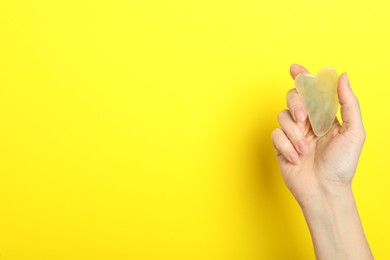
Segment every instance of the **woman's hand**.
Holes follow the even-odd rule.
[[[331,129],[325,136],[317,137],[311,128],[302,100],[295,89],[291,89],[287,94],[287,103],[288,109],[279,113],[278,120],[281,128],[275,129],[272,134],[273,143],[277,151],[278,160],[285,183],[301,206],[303,206],[314,198],[328,194],[334,194],[350,185],[356,170],[359,158],[365,139],[365,131],[363,125],[358,101],[350,86],[347,74],[340,75],[338,86],[338,98],[341,106],[342,126],[336,118]],[[294,79],[300,73],[308,71],[300,65],[291,65],[290,73]]]
[[[343,73],[339,79],[338,86],[338,97],[341,108],[342,126],[336,118],[330,130],[325,136],[319,137],[315,136],[306,114],[304,105],[295,89],[290,90],[287,94],[287,102],[288,110],[281,111],[278,117],[280,128],[273,131],[272,136],[273,143],[277,151],[277,155],[283,178],[286,184],[300,205],[310,230],[317,259],[341,260],[350,259],[374,259],[366,239],[351,188],[351,183],[356,170],[360,154],[366,137],[358,101],[350,87],[347,75]],[[291,65],[290,72],[294,79],[300,72],[307,72],[304,67],[297,65]]]

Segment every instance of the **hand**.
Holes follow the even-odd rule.
[[[330,130],[325,136],[317,137],[311,128],[304,106],[295,88],[287,92],[287,103],[288,109],[279,113],[278,120],[281,128],[273,131],[272,137],[284,181],[300,205],[304,215],[310,231],[317,259],[360,259],[365,260],[374,259],[365,236],[352,191],[351,184],[365,139],[365,131],[363,125],[358,101],[350,87],[347,73],[340,76],[338,83],[338,97],[341,108],[342,126],[336,118]],[[297,65],[291,65],[290,72],[294,79],[300,72],[307,72],[304,67]]]
[[[287,103],[288,109],[279,113],[278,120],[281,128],[275,129],[272,134],[273,144],[277,151],[277,156],[284,181],[302,208],[314,198],[335,194],[346,187],[350,187],[365,139],[365,132],[362,121],[359,103],[350,86],[347,74],[343,73],[339,78],[337,94],[341,108],[342,126],[336,118],[330,130],[325,136],[317,137],[311,128],[304,105],[296,89],[291,89],[287,94]],[[294,79],[300,73],[308,71],[300,65],[291,65],[290,74]]]

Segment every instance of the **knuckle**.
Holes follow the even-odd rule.
[[[283,137],[284,133],[282,129],[278,128],[274,130],[273,129],[272,136],[272,141],[275,148],[277,150],[281,152],[285,150],[285,147],[289,144],[286,144],[286,138]]]
[[[279,128],[275,129],[274,129],[271,134],[272,140],[274,141],[277,135],[277,133],[279,129]]]
[[[298,143],[300,140],[304,138],[303,135],[303,134],[300,128],[299,127],[295,127],[291,129],[291,136],[288,137],[293,140],[294,143]]]
[[[282,120],[283,116],[282,112],[279,112],[277,116],[277,119],[279,123],[279,125]]]
[[[284,153],[288,153],[289,152],[291,147],[291,143],[289,141],[285,140],[280,144],[279,148],[280,146],[280,150]]]
[[[272,140],[274,145],[276,144],[279,138],[278,136],[280,135],[281,129],[279,128],[277,128],[273,130],[271,134]]]

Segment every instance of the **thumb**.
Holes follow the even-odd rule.
[[[338,97],[341,108],[339,109],[341,110],[342,124],[341,133],[344,133],[346,131],[360,132],[364,132],[364,130],[359,103],[357,98],[351,89],[348,77],[346,73],[343,73],[340,77],[338,83]]]

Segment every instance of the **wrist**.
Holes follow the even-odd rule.
[[[302,201],[298,202],[305,216],[308,214],[324,214],[326,211],[329,215],[331,213],[335,213],[340,210],[341,210],[346,206],[355,206],[355,202],[353,194],[351,184],[347,184],[336,188],[331,189],[333,190],[326,189],[325,191],[319,192]]]
[[[351,184],[332,192],[322,193],[301,204],[301,207],[311,234],[316,253],[318,259],[373,259],[367,242],[364,233],[353,194]]]

